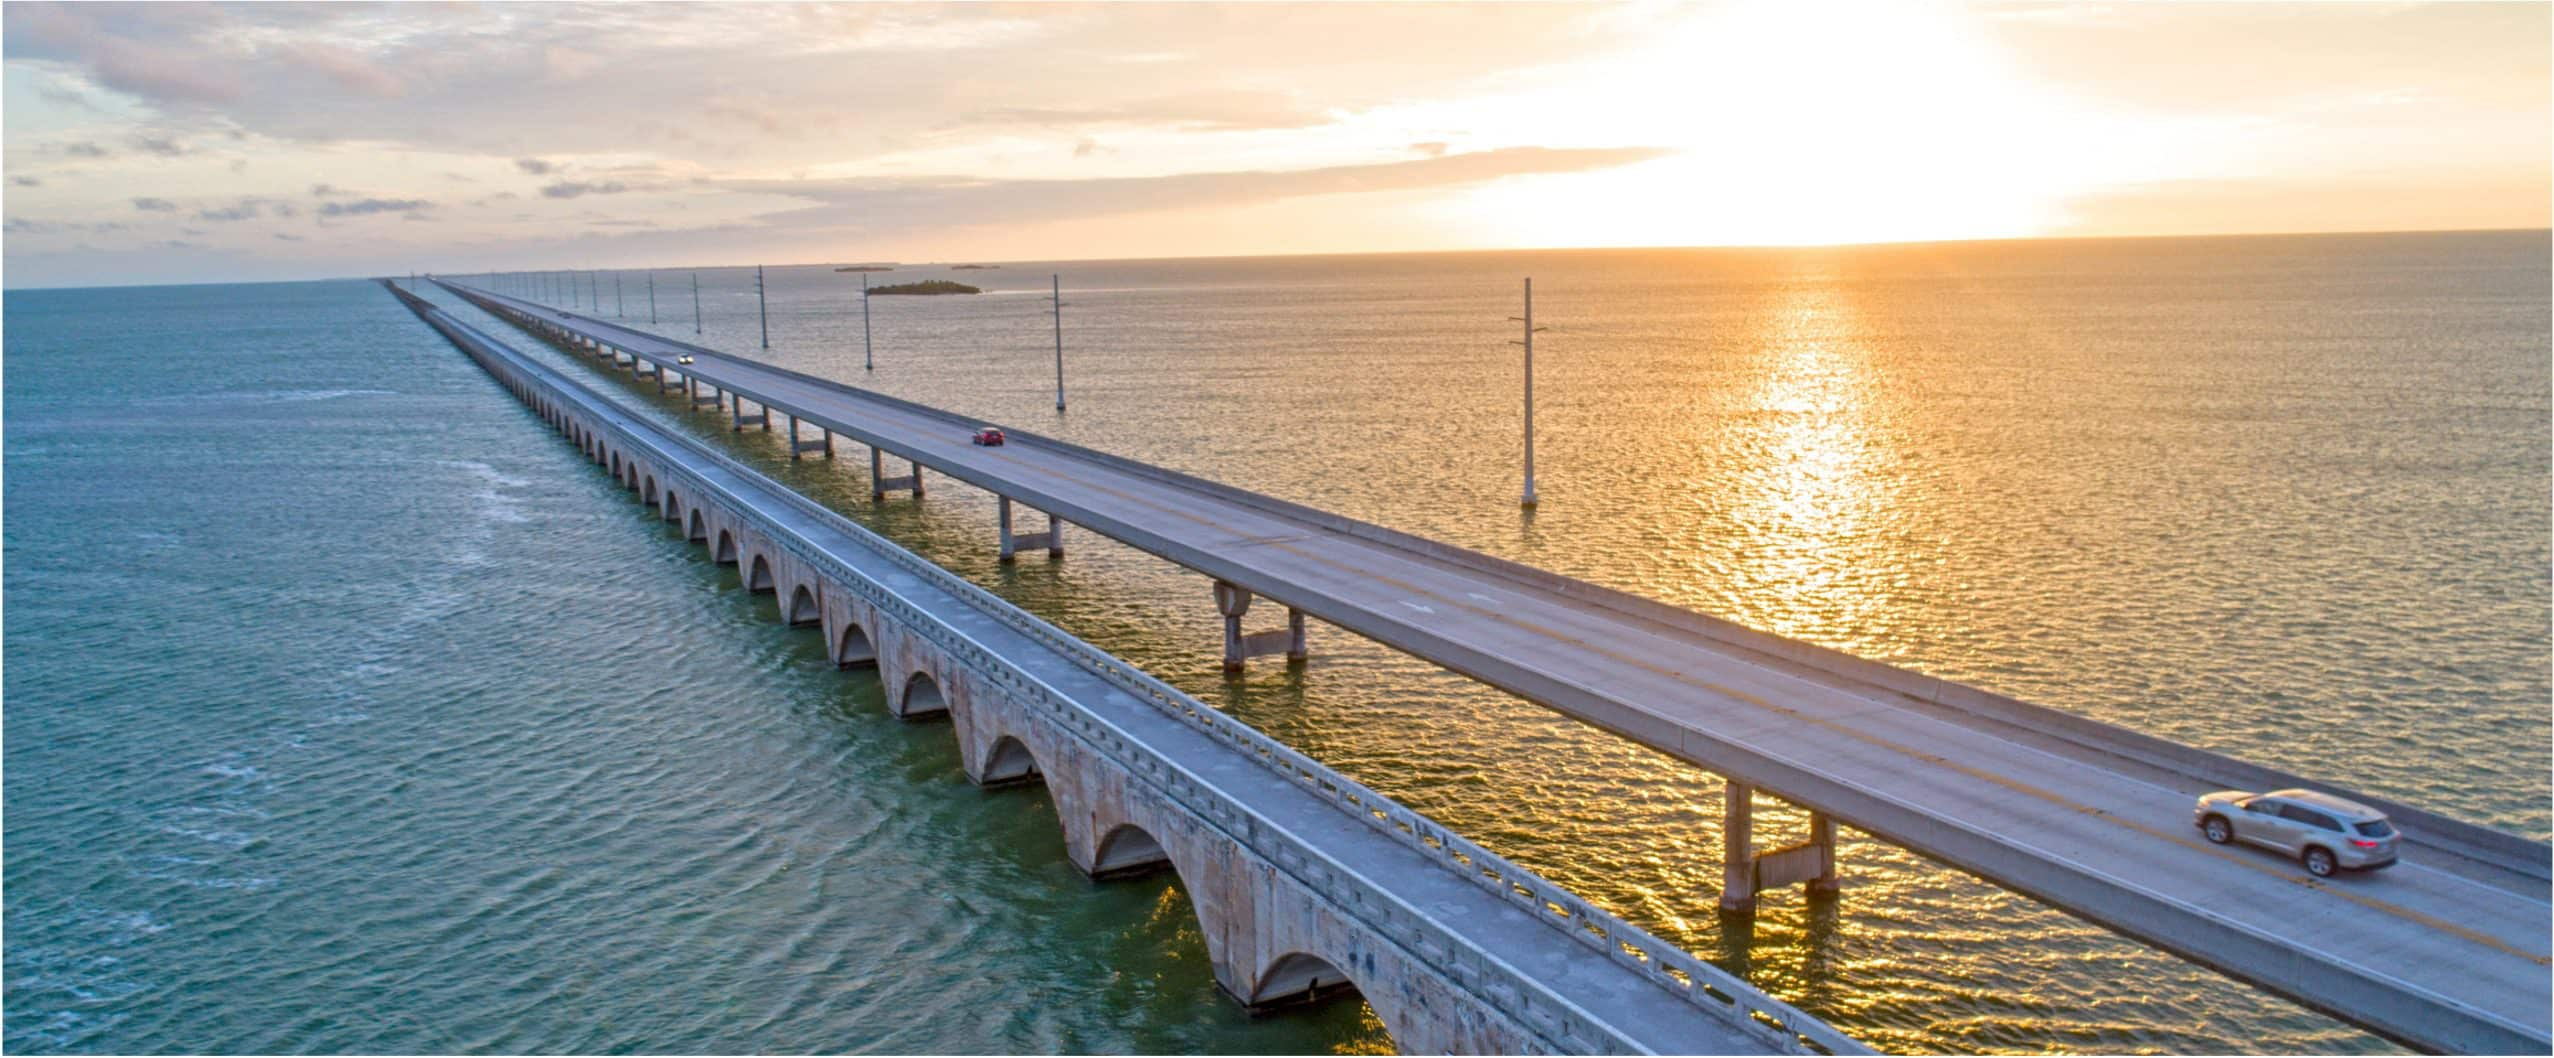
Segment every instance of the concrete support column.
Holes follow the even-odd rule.
[[[1249,657],[1283,655],[1290,664],[1304,662],[1308,656],[1304,614],[1296,608],[1288,607],[1288,627],[1252,633],[1243,633],[1241,623],[1253,599],[1252,592],[1219,579],[1214,586],[1217,609],[1225,617],[1224,654],[1223,668],[1228,672],[1242,672]]]
[[[746,420],[742,414],[742,396],[730,392],[729,397],[731,403],[732,417],[731,432],[741,432],[746,424],[751,423],[760,426],[765,432],[769,431],[771,410],[768,405],[758,405],[757,417],[753,420]]]
[[[1807,841],[1757,854],[1752,833],[1753,785],[1732,778],[1725,784],[1724,825],[1724,888],[1719,903],[1723,911],[1752,912],[1761,893],[1801,883],[1812,898],[1833,895],[1838,889],[1834,819],[1822,812],[1812,810]]]
[[[1752,804],[1754,789],[1752,784],[1730,779],[1724,785],[1724,885],[1719,900],[1720,909],[1727,912],[1751,912],[1756,906],[1756,882],[1752,835]]]
[[[1812,896],[1832,895],[1838,891],[1839,885],[1835,847],[1835,821],[1825,813],[1812,811],[1810,846],[1818,850],[1820,862],[1818,874],[1806,883],[1807,890]]]
[[[1047,517],[1047,530],[1036,534],[1015,533],[1011,499],[1006,496],[998,497],[1000,534],[999,561],[1007,563],[1015,562],[1017,551],[1044,547],[1050,560],[1062,559],[1064,552],[1061,534],[1063,525],[1060,519],[1050,513]]]
[[[873,501],[883,500],[890,491],[909,490],[916,499],[921,498],[925,493],[924,479],[919,462],[909,462],[911,473],[907,476],[889,478],[884,475],[884,463],[885,455],[882,449],[872,446],[870,464]]]
[[[799,418],[792,414],[787,416],[791,459],[798,460],[807,452],[821,452],[827,460],[833,457],[833,436],[829,429],[820,428],[821,438],[815,441],[800,440]]]
[[[1214,596],[1217,607],[1224,618],[1224,647],[1223,668],[1228,672],[1238,672],[1244,669],[1247,656],[1244,652],[1244,638],[1241,628],[1241,619],[1247,612],[1253,597],[1251,593],[1227,582],[1217,580],[1214,585]]]

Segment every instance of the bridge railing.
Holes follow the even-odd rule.
[[[1519,908],[1576,943],[1595,950],[1672,995],[1751,1032],[1780,1050],[1848,1054],[1873,1053],[1865,1045],[1745,982],[1453,832],[1422,815],[1039,618],[786,486],[768,490],[778,499],[1008,627],[1066,657],[1125,692],[1264,765],[1390,839]],[[748,480],[765,478],[760,472],[688,436],[650,428],[649,433],[680,445],[687,457],[701,459]],[[560,398],[585,404],[580,394],[561,391]],[[502,345],[452,320],[496,349]],[[919,624],[933,624],[919,612],[905,616]],[[651,438],[631,437],[633,442],[652,448]],[[551,389],[570,384],[542,379]],[[829,567],[821,556],[801,555]]]

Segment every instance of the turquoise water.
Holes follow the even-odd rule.
[[[1067,866],[1043,795],[966,786],[945,728],[885,718],[874,679],[821,666],[821,645],[656,523],[375,286],[344,283],[7,294],[5,1046],[14,1051],[1298,1051],[1389,1047],[1357,1003],[1253,1022],[1216,994],[1175,880],[1091,885]],[[878,370],[862,371],[856,278],[819,267],[773,270],[773,360],[1176,466],[2545,836],[2549,688],[2547,235],[2536,233],[1717,253],[1613,252],[1066,264],[1069,414],[1055,416],[1044,265],[952,274],[994,294],[874,304]],[[910,545],[1889,1050],[2373,1051],[2384,1042],[1848,833],[1845,895],[1832,906],[1776,895],[1753,921],[1714,915],[1716,785],[1708,778],[1324,628],[1311,666],[1221,677],[1205,581],[1081,533],[1063,564],[994,565],[991,500],[955,486],[873,507],[857,459],[790,466],[776,444],[610,383],[666,421],[688,423]],[[1544,508],[1515,512],[1515,277],[1537,275]],[[759,355],[749,271],[703,270],[704,342]],[[688,272],[658,272],[662,331],[689,332]]]

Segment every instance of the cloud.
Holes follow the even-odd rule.
[[[14,186],[29,187],[38,187],[43,185],[41,179],[33,176],[21,175],[11,177],[10,181]]]
[[[175,102],[220,103],[240,98],[242,86],[216,55],[186,39],[168,39],[167,28],[203,25],[211,12],[207,9],[148,10],[162,5],[123,6],[15,3],[0,9],[6,56],[54,61],[80,68],[102,85],[144,98]]]
[[[1415,153],[1431,158],[1443,157],[1449,151],[1449,144],[1442,141],[1428,141],[1410,144],[1410,149]]]
[[[276,58],[297,63],[345,89],[378,98],[390,98],[404,95],[407,87],[399,78],[361,54],[345,48],[327,44],[304,42],[283,47]]]
[[[278,217],[289,218],[298,215],[298,209],[289,202],[251,197],[242,199],[230,207],[200,210],[193,216],[198,222],[229,223],[255,219],[270,214]]]
[[[320,206],[317,211],[320,216],[329,218],[383,214],[404,214],[413,217],[433,208],[433,203],[424,200],[405,199],[365,198],[342,202],[329,202]]]
[[[134,146],[143,151],[165,157],[177,157],[190,153],[189,147],[169,137],[147,135],[134,138]]]
[[[175,203],[165,199],[153,197],[136,197],[131,199],[132,206],[138,210],[150,212],[173,212],[178,208]]]
[[[1110,105],[1077,107],[1011,106],[983,108],[962,115],[949,127],[984,125],[1080,126],[1106,124],[1168,127],[1188,131],[1248,131],[1304,128],[1330,123],[1334,118],[1332,111],[1306,104],[1291,93],[1236,90],[1159,96]]]
[[[107,157],[109,153],[105,148],[93,142],[79,141],[64,145],[62,149],[65,153],[76,157],[97,158]]]
[[[891,180],[786,181],[725,181],[721,187],[813,199],[820,205],[763,216],[771,226],[867,223],[907,230],[952,225],[1018,224],[1128,213],[1245,206],[1308,196],[1424,190],[1481,183],[1514,176],[1571,173],[1624,166],[1666,157],[1672,150],[1653,147],[1589,148],[1516,147],[1404,161],[1295,170],[1256,170],[1077,180],[986,180],[956,177]]]
[[[1093,138],[1083,137],[1075,146],[1072,152],[1073,157],[1078,158],[1088,157],[1110,150]]]
[[[515,158],[514,165],[524,173],[534,175],[548,175],[556,170],[556,166],[545,160],[531,157]]]
[[[324,198],[347,194],[345,191],[327,183],[319,183],[311,186],[310,193],[313,197]]]
[[[273,233],[273,238],[280,241],[297,242],[305,241],[303,237],[298,235],[282,232]]]
[[[50,222],[32,220],[25,218],[8,218],[4,224],[0,224],[0,232],[15,234],[42,234],[59,230],[59,226]]]
[[[626,185],[616,182],[582,182],[564,181],[544,186],[540,192],[546,197],[558,199],[571,199],[590,194],[617,194],[631,190]]]

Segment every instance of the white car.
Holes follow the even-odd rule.
[[[2193,822],[2210,842],[2223,845],[2240,841],[2298,857],[2312,875],[2328,878],[2342,870],[2380,869],[2397,863],[2399,834],[2382,813],[2356,802],[2311,790],[2289,789],[2262,794],[2225,790],[2199,797]]]

